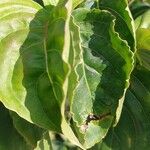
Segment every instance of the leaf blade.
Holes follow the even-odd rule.
[[[85,124],[86,119],[89,114],[93,113],[98,115],[108,113],[108,111],[111,111],[112,115],[115,114],[116,108],[115,103],[109,106],[110,100],[114,96],[117,104],[120,97],[124,97],[124,89],[127,89],[129,85],[128,81],[133,67],[133,54],[125,41],[121,40],[119,36],[114,30],[114,18],[109,12],[105,11],[95,10],[81,9],[77,9],[73,15],[75,19],[75,23],[80,27],[81,45],[80,49],[83,54],[83,58],[81,57],[81,62],[76,69],[76,73],[78,74],[78,84],[74,92],[74,95],[72,103],[71,110],[73,114],[73,118],[76,123],[76,129],[83,134],[83,137],[85,141],[84,145],[89,148],[104,138],[112,122],[112,118],[108,117],[99,123],[89,122],[89,127],[85,133],[82,133],[79,128],[80,127]],[[122,59],[127,63],[122,63],[122,69],[118,70],[119,76],[115,75],[115,73],[112,74],[113,69],[121,68],[116,66],[119,64],[121,65]],[[80,77],[82,80],[82,73],[83,77],[87,78],[84,87],[77,89],[80,84]],[[99,133],[100,136],[95,136],[94,138],[92,141],[90,137],[93,129],[97,130],[94,134]],[[113,83],[115,79],[117,83],[118,78],[120,78],[119,83],[121,80],[121,87]],[[81,63],[85,63],[84,67],[85,67],[86,73],[82,72]],[[99,73],[99,75],[93,75],[96,77],[91,78],[90,72],[93,68],[97,71],[92,71],[92,75]],[[105,26],[106,28],[102,30],[102,26],[104,26],[103,21],[104,19],[106,23]],[[113,75],[112,84],[108,75]],[[115,55],[116,58],[110,63],[111,59],[110,58]],[[90,83],[90,88],[85,88],[87,83],[86,82]],[[112,44],[107,47],[103,47],[110,42]],[[111,69],[109,63],[114,65]],[[120,61],[115,64],[114,60]],[[118,98],[115,96],[120,92]],[[96,84],[91,85],[95,82]],[[106,123],[108,119],[108,124]],[[98,129],[103,128],[103,130]],[[113,90],[116,89],[116,92]],[[86,94],[89,92],[89,95]],[[105,99],[105,104],[104,101],[104,97]],[[119,55],[115,54],[118,53]],[[124,51],[121,50],[124,49]],[[81,97],[78,96],[81,95]]]

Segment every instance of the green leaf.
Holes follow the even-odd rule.
[[[144,66],[146,69],[150,71],[150,29],[139,28],[139,30],[138,28],[136,32],[137,34],[137,57],[140,63],[140,65]]]
[[[75,21],[70,20],[72,8],[72,2],[71,0],[60,3],[56,6],[49,6],[42,8],[36,3],[30,0],[24,2],[17,0],[11,1],[7,0],[0,3],[0,56],[1,60],[0,65],[0,70],[3,74],[0,75],[0,98],[3,104],[9,109],[14,111],[29,122],[34,123],[41,127],[58,132],[62,132],[74,144],[83,149],[89,148],[103,139],[106,135],[112,123],[113,117],[115,117],[117,108],[117,120],[122,108],[122,105],[125,93],[129,85],[129,80],[133,65],[133,55],[126,41],[122,40],[119,36],[120,32],[115,32],[115,17],[107,11],[79,9],[74,12]],[[99,121],[90,121],[86,124],[87,117],[92,113],[98,116],[111,111],[111,115],[106,117]],[[22,131],[22,126],[16,124],[16,127],[21,134],[28,137],[26,130]],[[74,118],[69,121],[70,117],[65,105],[71,105],[71,112]],[[84,125],[88,126],[85,132],[80,130]],[[36,149],[41,148],[41,145],[44,141],[40,141]],[[47,142],[46,149],[51,148]]]
[[[124,40],[127,41],[129,46],[130,46],[130,51],[131,49],[134,53],[136,51],[135,32],[134,26],[134,22],[126,0],[112,0],[111,2],[107,0],[100,0],[99,3],[99,8],[102,9],[107,10],[116,17],[115,24],[115,31],[117,31],[118,32],[120,37]],[[114,125],[116,125],[118,122],[121,114],[121,110],[123,105],[123,99],[120,99],[120,105],[118,105],[118,108],[116,114],[116,118],[117,118]],[[125,93],[124,94],[125,96]]]
[[[24,87],[22,86],[23,72],[23,68],[21,60],[19,58],[19,50],[27,37],[29,32],[29,24],[34,17],[36,12],[42,8],[34,2],[33,2],[29,0],[22,2],[24,1],[20,1],[14,0],[13,2],[8,0],[6,1],[0,1],[0,14],[1,12],[0,24],[1,28],[0,29],[0,50],[1,54],[0,55],[1,61],[0,68],[1,72],[5,72],[6,73],[0,75],[1,80],[0,85],[0,96],[1,100],[7,108],[8,108],[15,111],[19,114],[24,118],[30,121],[32,120],[30,116],[30,111],[26,108],[25,103],[26,92]],[[16,63],[17,59],[19,59],[17,65]],[[36,105],[33,106],[36,107]]]
[[[116,18],[115,25],[115,31],[117,31],[122,39],[126,40],[128,43],[132,51],[135,51],[135,39],[134,24],[131,13],[130,12],[127,1],[125,0],[110,0],[112,1],[104,0],[99,0],[99,8],[102,9],[107,10],[113,14]]]
[[[67,10],[64,3],[56,7],[52,7],[44,9],[40,8],[36,3],[29,0],[25,2],[15,0],[11,3],[0,2],[1,10],[1,18],[0,22],[2,31],[1,34],[0,52],[1,50],[0,59],[1,57],[0,71],[5,73],[0,75],[0,98],[6,107],[14,111],[22,117],[27,120],[45,128],[60,132],[61,130],[60,123],[61,125],[61,114],[60,109],[62,101],[65,99],[65,95],[64,91],[68,88],[63,87],[66,76],[68,73],[68,69],[67,60],[68,47],[66,47],[68,40],[64,45],[64,37],[68,38],[67,33],[65,33],[66,27]],[[6,5],[9,13],[6,15],[4,5]],[[13,5],[16,9],[16,12],[13,7]],[[53,110],[55,107],[55,111]]]
[[[37,141],[41,139],[43,134],[44,130],[40,128],[35,125],[28,122],[20,117],[15,113],[14,112],[10,112],[11,118],[12,116],[13,124],[14,128],[18,131],[18,134],[19,132],[21,136],[22,134],[22,138],[23,136],[25,140],[28,144],[29,145],[33,148],[35,148],[37,145]]]
[[[123,109],[123,112],[120,121],[116,127],[114,129],[110,130],[109,134],[101,145],[96,145],[99,146],[101,150],[106,150],[106,147],[111,150],[130,149],[149,149],[150,144],[150,115],[149,117],[150,111],[150,81],[149,79],[150,75],[150,71],[146,70],[142,67],[141,67],[137,69],[136,68],[132,76],[131,83],[131,85],[127,93]],[[95,150],[97,150],[97,147],[95,147]]]
[[[26,65],[32,65],[28,69],[27,73],[32,75],[32,69],[35,69],[33,73],[38,72],[38,68],[41,72],[41,67],[44,66],[43,62],[36,66],[36,60],[31,60],[31,57],[36,59],[38,56],[38,50],[35,49],[37,56],[31,55],[32,50],[33,46],[35,48],[39,44],[37,40],[41,40],[37,34],[35,33],[32,34],[34,28],[38,31],[39,27],[42,32],[42,26],[40,22],[42,21],[42,15],[37,14],[37,17],[33,20],[32,20],[37,12],[41,9],[36,3],[29,0],[23,2],[16,0],[12,2],[7,2],[1,1],[0,3],[1,17],[0,21],[1,27],[1,34],[0,49],[1,53],[0,57],[2,61],[1,60],[0,68],[1,72],[6,72],[0,75],[1,80],[0,85],[0,96],[1,100],[7,108],[16,112],[22,117],[31,122],[34,122],[48,128],[51,124],[48,118],[44,112],[39,100],[40,99],[36,99],[37,94],[35,94],[36,90],[33,89],[32,86],[35,87],[34,83],[37,81],[32,79],[31,78],[32,82],[29,81],[30,85],[28,87],[28,92],[26,89],[26,75],[24,75],[25,71],[23,61],[20,55],[20,53],[24,54],[25,59],[28,58]],[[30,41],[37,41],[35,45],[31,42],[25,47],[31,48],[30,54],[25,53],[21,52],[25,46],[24,41],[30,38]],[[54,130],[55,128],[54,124],[53,126]],[[23,48],[21,46],[24,44]],[[35,76],[35,79],[38,77]],[[30,57],[27,56],[30,55]],[[31,97],[30,93],[31,91]],[[7,14],[6,12],[7,9]]]
[[[67,79],[68,69],[69,43],[69,20],[71,12],[71,1],[65,5],[64,3],[56,7],[49,7],[45,9],[41,8],[33,2],[27,1],[32,7],[26,7],[21,1],[16,1],[18,7],[21,7],[21,16],[19,11],[15,17],[12,7],[16,2],[4,5],[9,6],[11,17],[5,21],[0,21],[2,27],[8,28],[10,33],[12,32],[12,34],[6,33],[7,30],[3,30],[3,36],[1,36],[1,59],[8,63],[1,63],[0,70],[6,74],[1,74],[0,91],[0,97],[5,106],[11,110],[13,110],[22,117],[27,120],[45,128],[55,131],[60,132],[62,127],[62,132],[73,142],[82,147],[75,136],[72,130],[67,122],[65,118],[65,105],[67,93]],[[15,20],[16,27],[15,32],[10,25]],[[34,4],[39,10],[35,9],[31,16],[26,12],[34,10]],[[19,22],[22,30],[18,27]],[[12,43],[16,47],[12,48]],[[7,55],[9,52],[10,56],[8,58]],[[25,15],[25,18],[22,16]],[[25,11],[23,14],[23,10]]]
[[[13,124],[12,120],[9,114],[9,112],[2,104],[1,102],[0,105],[0,150],[16,150],[17,147],[17,150],[31,150],[32,147],[27,144],[24,139],[17,131],[14,127]]]
[[[112,122],[112,117],[107,117],[99,122],[90,122],[86,131],[84,132],[80,130],[85,123],[88,115],[92,113],[99,115],[107,113],[111,111],[112,115],[115,116],[116,111],[119,101],[123,101],[124,96],[125,92],[129,85],[129,82],[128,82],[133,65],[133,55],[126,43],[122,40],[114,30],[114,17],[110,13],[106,11],[81,9],[77,9],[72,13],[75,19],[75,23],[80,27],[79,29],[80,35],[77,35],[78,31],[74,29],[74,41],[78,43],[73,43],[77,54],[79,53],[80,60],[75,68],[75,72],[77,73],[78,77],[78,83],[74,91],[74,95],[71,104],[71,110],[73,114],[73,118],[76,123],[77,129],[81,131],[76,131],[79,135],[81,143],[87,148],[89,148],[104,138]],[[76,45],[79,43],[81,35],[81,45]]]

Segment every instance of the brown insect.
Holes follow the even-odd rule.
[[[89,122],[90,123],[92,121],[96,121],[101,120],[110,115],[112,113],[109,112],[104,114],[98,116],[98,115],[91,114],[87,116],[87,118],[85,123],[87,126]]]
[[[84,132],[87,130],[88,126],[88,124],[92,121],[99,121],[112,114],[109,112],[101,115],[99,115],[89,114],[86,119],[85,124],[81,126],[81,130]]]

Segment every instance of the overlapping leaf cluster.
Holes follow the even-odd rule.
[[[145,148],[149,147],[150,125],[149,121],[150,101],[149,73],[150,69],[149,55],[150,45],[149,23],[147,20],[149,12],[141,16],[137,12],[136,28],[138,28],[135,32],[134,23],[129,9],[128,4],[125,0],[103,0],[97,1],[91,0],[87,1],[71,0],[61,0],[57,1],[47,0],[43,0],[44,7],[31,0],[22,1],[16,0],[0,0],[0,7],[0,83],[0,100],[4,106],[1,104],[0,109],[1,113],[0,118],[1,125],[0,132],[2,136],[0,136],[0,149],[4,150],[15,149],[42,149],[46,150],[54,148],[57,149],[56,143],[51,142],[49,131],[57,133],[62,133],[69,141],[82,149],[87,149],[92,148],[97,150],[102,149],[121,149],[124,145],[126,149]],[[11,132],[10,143],[7,145],[8,139],[2,137],[7,129]],[[89,116],[95,116],[100,117],[104,115],[101,119],[93,120],[95,119],[88,120]],[[136,44],[135,33],[137,33],[137,46]],[[7,126],[3,128],[3,124],[10,124]],[[15,139],[19,143],[14,143]],[[140,142],[142,137],[143,143]],[[9,111],[4,108],[5,106]]]

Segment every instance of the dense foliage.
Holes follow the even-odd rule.
[[[150,5],[148,1],[132,0],[134,1],[118,0],[40,0],[26,0],[22,1],[18,0],[1,0],[0,3],[0,100],[0,150],[70,150],[84,149],[99,150],[145,150],[149,149],[150,143],[150,40]]]

